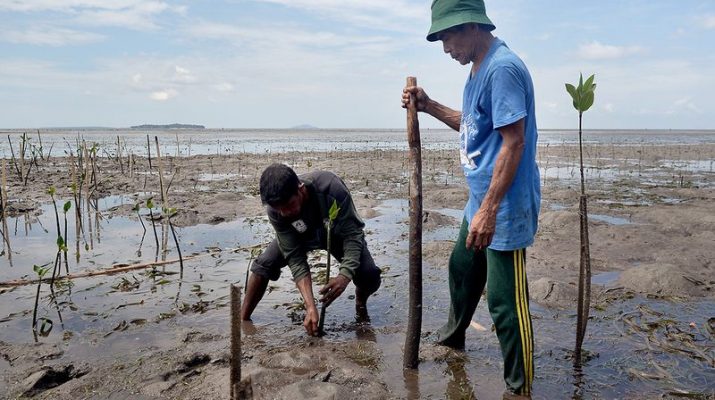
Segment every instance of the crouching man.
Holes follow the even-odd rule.
[[[269,280],[278,280],[282,267],[288,266],[305,304],[306,314],[303,324],[308,334],[314,336],[318,334],[319,313],[313,296],[312,281],[307,256],[309,250],[326,249],[328,212],[335,200],[339,208],[338,216],[334,219],[331,230],[331,253],[340,263],[338,275],[332,278],[319,292],[322,296],[320,301],[328,305],[341,295],[352,280],[355,285],[355,303],[357,318],[367,320],[367,300],[381,285],[380,273],[367,247],[363,232],[364,224],[358,215],[347,187],[339,177],[329,171],[316,171],[299,176],[289,167],[282,164],[271,164],[262,174],[260,181],[261,202],[266,206],[268,216],[277,236],[253,263],[241,312],[242,320],[249,320],[255,308],[265,293]]]

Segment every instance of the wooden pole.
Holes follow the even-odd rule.
[[[149,166],[149,170],[151,170],[152,169],[151,158],[150,139],[148,134],[146,135],[147,141],[147,154]]]
[[[231,313],[231,346],[230,369],[230,399],[235,400],[241,398],[239,393],[240,389],[239,386],[241,379],[241,321],[240,317],[241,301],[241,291],[240,286],[236,284],[232,284],[230,289]]]
[[[407,131],[409,150],[409,156],[411,167],[409,214],[410,218],[409,239],[409,305],[408,322],[405,341],[403,368],[414,369],[418,366],[419,346],[422,317],[422,199],[421,160],[421,146],[416,104],[416,100],[412,94],[407,109]],[[407,77],[407,86],[417,86],[416,77]]]

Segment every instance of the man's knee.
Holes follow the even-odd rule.
[[[361,290],[367,293],[371,294],[378,290],[381,284],[381,270],[377,267],[373,265],[372,268],[365,268],[361,270],[359,274],[355,276],[354,281],[355,286]]]

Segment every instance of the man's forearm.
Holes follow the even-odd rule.
[[[450,108],[430,99],[426,106],[424,111],[447,125],[458,132],[460,128],[462,112],[458,111]]]
[[[312,308],[316,308],[315,301],[313,294],[312,285],[312,280],[310,274],[309,274],[296,281],[296,285],[300,292],[303,299],[306,310],[308,310]]]
[[[490,185],[480,208],[485,211],[493,213],[497,211],[501,201],[511,185],[518,169],[524,149],[523,133],[518,134],[504,135],[503,143],[496,160]],[[523,120],[517,123],[515,128],[519,128],[523,132]]]

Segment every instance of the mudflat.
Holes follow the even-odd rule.
[[[350,289],[328,311],[327,336],[309,339],[302,329],[302,307],[286,271],[256,310],[253,322],[243,324],[243,372],[252,385],[254,398],[481,398],[499,398],[503,389],[499,348],[483,299],[474,318],[478,329],[470,329],[464,353],[434,345],[432,333],[445,321],[448,305],[447,264],[468,194],[455,150],[423,150],[425,298],[420,371],[402,373],[401,353],[407,316],[408,163],[406,150],[369,150],[207,155],[162,158],[163,180],[158,179],[158,160],[144,157],[98,157],[90,198],[122,197],[126,199],[101,209],[84,206],[84,219],[101,210],[93,232],[77,234],[73,224],[67,236],[70,274],[157,259],[175,259],[178,255],[168,231],[156,251],[145,199],[161,204],[159,186],[168,187],[166,199],[184,256],[199,256],[187,260],[180,276],[178,263],[65,282],[52,301],[47,284],[41,286],[40,315],[53,321],[50,335],[33,340],[31,326],[36,284],[0,287],[0,397],[75,398],[227,398],[229,373],[229,283],[243,282],[252,246],[267,242],[272,236],[258,194],[258,176],[270,162],[285,162],[301,173],[316,169],[331,170],[344,179],[365,222],[368,245],[383,274],[383,286],[369,305],[371,323],[355,323]],[[715,368],[715,245],[715,144],[620,145],[587,144],[585,154],[593,278],[592,315],[584,347],[589,359],[580,375],[573,371],[570,351],[575,339],[575,311],[579,258],[579,191],[578,148],[566,143],[539,147],[539,161],[543,183],[539,233],[533,246],[527,250],[527,269],[536,343],[535,398],[559,398],[575,395],[627,398],[684,395],[706,397],[713,394],[712,372]],[[62,203],[75,197],[72,189],[82,177],[76,157],[40,159],[24,185],[10,166],[6,166],[9,249],[0,263],[0,281],[32,280],[32,265],[53,261],[56,233],[47,188],[55,186],[61,222]],[[131,225],[122,241],[112,242],[113,219]],[[318,286],[324,254],[313,254],[314,284]],[[136,248],[143,233],[139,218],[149,227],[138,254]],[[33,250],[45,246],[48,256]],[[159,204],[151,213],[162,214]]]

